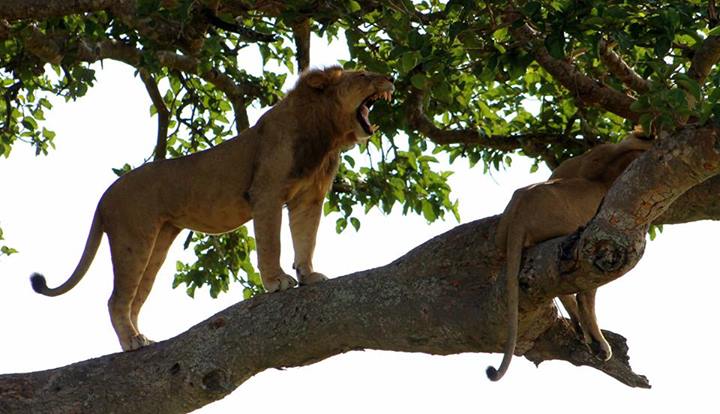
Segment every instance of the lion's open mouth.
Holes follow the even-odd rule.
[[[371,136],[379,127],[370,123],[369,116],[370,109],[377,99],[391,100],[392,91],[385,91],[383,92],[379,92],[368,97],[361,103],[356,112],[356,117],[364,132]]]

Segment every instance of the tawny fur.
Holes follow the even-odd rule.
[[[54,289],[47,288],[44,277],[35,273],[31,279],[34,290],[44,295],[55,296],[66,292],[76,285],[88,270],[104,233],[108,235],[114,272],[114,288],[108,304],[112,323],[123,350],[132,350],[152,343],[138,331],[138,314],[151,289],[155,277],[173,240],[183,228],[216,234],[232,231],[253,218],[258,254],[258,264],[265,289],[270,292],[290,288],[297,282],[280,267],[280,230],[283,205],[287,206],[295,255],[294,266],[300,284],[309,284],[325,280],[325,276],[313,270],[312,260],[323,200],[335,176],[340,151],[368,138],[374,128],[359,122],[358,110],[367,99],[389,98],[394,88],[391,79],[383,75],[361,71],[345,71],[337,67],[305,72],[286,97],[262,116],[256,124],[236,137],[211,149],[180,158],[149,163],[126,174],[110,186],[99,201],[85,248],[77,268],[64,284]]]
[[[595,147],[584,154],[566,161],[556,168],[549,180],[516,190],[502,216],[497,228],[496,245],[506,253],[506,271],[508,318],[508,328],[503,360],[499,368],[488,367],[487,374],[491,380],[497,381],[504,375],[508,368],[516,346],[518,329],[518,281],[523,249],[549,239],[571,234],[593,218],[602,200],[616,179],[630,163],[651,146],[651,141],[640,137],[641,132],[629,135],[619,144],[603,144]],[[571,295],[561,296],[561,301],[584,336],[585,341],[596,348],[596,355],[605,361],[613,355],[610,346],[603,336],[598,326],[594,308],[595,290],[578,293],[578,301]]]

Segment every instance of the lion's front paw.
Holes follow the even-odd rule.
[[[137,335],[132,337],[129,342],[127,349],[124,351],[133,351],[152,344],[156,342],[149,339],[141,333]]]
[[[297,283],[295,279],[289,275],[284,273],[280,273],[282,274],[276,276],[270,277],[263,277],[263,284],[265,289],[268,293],[285,290],[293,287],[297,285]]]
[[[317,272],[313,272],[306,275],[299,275],[299,279],[300,285],[310,285],[324,281],[328,279],[324,274]]]

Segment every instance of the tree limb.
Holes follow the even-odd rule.
[[[134,352],[115,354],[43,372],[0,376],[0,412],[21,412],[32,407],[32,413],[67,412],[109,412],[108,407],[122,406],[124,411],[138,413],[169,413],[186,412],[223,397],[252,376],[266,369],[307,365],[337,354],[357,349],[376,349],[417,352],[444,355],[462,352],[498,352],[504,341],[504,290],[498,274],[502,266],[494,247],[493,234],[497,216],[461,226],[425,243],[389,265],[339,278],[320,284],[257,297],[230,307],[175,338]],[[550,300],[539,306],[522,308],[520,353],[530,352],[536,339],[557,323],[558,316]],[[598,368],[587,350],[577,349],[586,355],[586,363]],[[542,352],[548,353],[552,347],[543,339]],[[564,358],[560,349],[552,357]],[[633,376],[628,366],[626,376]]]
[[[299,21],[292,26],[294,40],[296,48],[296,57],[298,64],[298,73],[301,73],[310,67],[310,40],[311,36],[310,24],[310,20],[306,18]]]
[[[694,54],[688,74],[693,79],[702,84],[711,71],[713,66],[720,60],[720,36],[710,36],[703,41],[699,46],[698,50]]]
[[[518,149],[526,150],[531,156],[541,153],[539,146],[555,144],[561,144],[565,147],[580,150],[588,148],[583,143],[562,133],[532,133],[507,136],[493,135],[489,136],[484,134],[478,129],[441,129],[426,115],[423,108],[424,92],[416,88],[412,87],[405,101],[405,117],[409,126],[439,145],[461,144],[477,146],[504,151],[510,151]]]
[[[144,84],[153,104],[157,111],[158,119],[158,128],[156,144],[154,152],[154,160],[166,159],[168,129],[170,112],[167,107],[159,90],[157,84],[151,74],[145,69],[140,69],[139,74]]]
[[[650,88],[649,81],[638,74],[616,53],[612,49],[612,45],[604,39],[601,39],[598,44],[598,49],[600,58],[603,63],[613,75],[629,88],[640,93],[646,93]]]
[[[628,386],[642,388],[650,388],[649,380],[645,376],[634,373],[629,367],[628,347],[626,338],[610,331],[604,330],[603,335],[610,344],[613,350],[613,358],[606,362],[600,362],[592,355],[588,354],[583,344],[578,341],[569,320],[558,320],[551,328],[546,331],[536,340],[532,349],[525,354],[526,358],[537,365],[548,360],[565,360],[576,366],[592,366]]]
[[[107,39],[98,40],[78,39],[70,43],[68,39],[51,37],[35,29],[26,34],[22,33],[17,34],[24,42],[29,51],[42,60],[52,63],[56,61],[63,61],[68,59],[74,62],[85,62],[90,63],[105,59],[110,59],[120,61],[138,69],[143,69],[143,54],[148,53],[127,44],[115,40]],[[215,86],[229,96],[232,101],[235,97],[252,96],[258,96],[261,92],[256,86],[248,83],[239,84],[231,77],[214,68],[202,71],[199,59],[192,56],[180,54],[165,50],[161,50],[154,53],[154,57],[161,66],[187,73],[196,75]]]
[[[528,46],[538,64],[577,98],[587,104],[595,105],[631,121],[638,122],[639,114],[630,110],[630,106],[635,100],[630,97],[597,81],[592,79],[578,71],[576,67],[567,61],[555,59],[549,53],[543,43],[543,36],[526,23],[512,30],[513,35],[520,43]]]
[[[671,207],[658,217],[654,222],[656,224],[675,224],[684,223],[702,220],[720,220],[720,191],[720,175],[716,175],[682,194],[677,200],[672,203]]]
[[[242,95],[236,96],[230,98],[233,109],[235,116],[237,132],[239,134],[245,129],[249,128],[250,124],[247,111],[247,107],[245,99]]]
[[[203,14],[210,24],[220,29],[238,34],[241,40],[254,43],[259,42],[273,42],[279,39],[275,34],[264,34],[235,23],[231,23],[224,20],[219,17],[209,8],[204,8]]]
[[[5,0],[0,3],[0,17],[11,21],[26,19],[39,20],[54,17],[59,17],[71,14],[76,14],[109,9],[113,7],[118,3],[123,3],[123,0]]]

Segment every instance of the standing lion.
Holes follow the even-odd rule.
[[[313,270],[312,259],[323,201],[336,173],[340,151],[368,138],[375,130],[368,117],[373,102],[381,98],[389,100],[394,89],[392,80],[387,76],[364,71],[346,71],[338,67],[306,71],[285,98],[263,115],[256,124],[236,137],[210,149],[177,159],[156,161],[142,166],[122,176],[108,188],[101,198],[95,213],[84,251],[74,272],[66,282],[54,289],[48,288],[44,277],[36,273],[30,278],[35,292],[55,297],[70,290],[81,280],[92,262],[104,233],[108,235],[114,272],[114,287],[108,304],[111,320],[123,350],[133,350],[152,343],[138,331],[138,314],[150,291],[155,277],[172,242],[183,228],[217,234],[232,231],[252,219],[257,243],[259,269],[265,289],[269,292],[288,289],[297,282],[280,267],[280,230],[283,205],[287,206],[295,256],[293,266],[300,284],[311,284],[327,279],[324,275]]]

